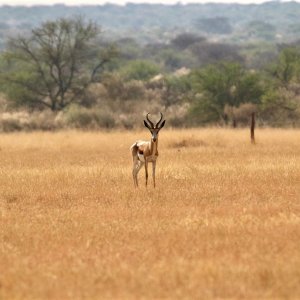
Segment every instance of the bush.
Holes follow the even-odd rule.
[[[238,108],[234,108],[233,112],[234,114],[234,116],[237,122],[242,124],[244,125],[248,125],[250,121],[252,113],[257,112],[257,105],[256,105],[252,103],[243,103],[245,104],[241,104]]]
[[[137,80],[146,81],[150,79],[156,75],[160,73],[160,71],[159,67],[151,62],[140,60],[142,61],[133,61],[131,62],[123,68],[121,69],[121,73],[124,78],[129,81],[132,80]]]
[[[58,115],[54,113],[49,111],[37,112],[30,113],[26,111],[20,111],[16,112],[5,112],[0,115],[0,131],[5,132],[9,132],[25,130],[27,131],[34,130],[52,130],[63,127],[63,123],[61,121],[58,117]]]
[[[168,121],[167,119],[168,125],[168,126],[175,127],[186,127],[190,124],[187,123],[187,114],[189,107],[188,103],[184,105],[174,105],[169,107],[166,112],[166,115],[168,115]]]
[[[115,127],[115,121],[111,113],[97,109],[91,109],[83,108],[76,106],[71,106],[65,113],[63,117],[65,121],[67,126],[71,126],[71,127],[88,129],[107,128],[107,129]]]
[[[119,74],[115,73],[113,74],[106,74],[102,81],[102,89],[98,88],[94,88],[94,96],[95,98],[97,93],[101,98],[115,100],[113,101],[120,100],[135,100],[139,99],[144,98],[146,92],[146,88],[143,82],[139,80],[131,80],[126,82],[121,78]]]
[[[120,98],[122,96],[124,88],[124,84],[122,79],[119,74],[114,74],[116,73],[112,74],[105,74],[105,76],[103,76],[102,83],[106,89],[108,98],[115,100]]]
[[[19,121],[20,120],[15,119],[11,118],[13,119],[1,119],[0,127],[2,132],[7,132],[18,131],[22,130],[22,127]]]
[[[144,98],[146,91],[146,89],[142,81],[133,80],[124,84],[123,99],[126,100],[136,100]]]
[[[249,124],[251,117],[252,112],[257,112],[257,105],[256,105],[252,103],[244,103],[239,105],[239,107],[233,107],[226,105],[224,109],[224,115],[226,115],[232,122],[235,121],[235,126],[240,125],[245,126]]]

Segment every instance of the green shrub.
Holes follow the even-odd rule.
[[[129,63],[124,67],[121,69],[121,73],[124,78],[129,81],[132,80],[137,80],[146,81],[150,79],[156,75],[160,73],[160,68],[156,65],[154,63],[147,61],[137,60]]]

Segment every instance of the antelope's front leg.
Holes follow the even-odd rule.
[[[148,178],[148,162],[145,157],[145,172],[146,182],[146,186],[147,188]]]
[[[154,160],[152,164],[152,169],[153,183],[155,189],[155,175],[156,165],[156,161]]]

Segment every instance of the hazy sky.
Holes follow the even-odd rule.
[[[183,3],[203,3],[208,2],[231,3],[240,3],[242,4],[255,3],[257,4],[262,3],[267,1],[265,0],[213,0],[209,1],[205,0],[180,0],[182,1],[174,0],[127,0],[129,1],[123,0],[0,0],[0,6],[5,4],[10,5],[27,5],[42,4],[49,5],[59,3],[63,3],[67,5],[72,5],[91,4],[98,5],[96,4],[114,3],[122,5],[127,2],[136,3],[146,2],[147,3],[159,3],[172,4],[180,2]]]

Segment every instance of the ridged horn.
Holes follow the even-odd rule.
[[[159,126],[160,121],[161,122],[163,118],[163,115],[160,111],[160,116],[161,114],[160,119],[157,123],[156,126],[157,129]]]
[[[149,119],[148,115],[150,114],[148,113],[147,112],[146,118],[147,120],[150,124],[153,129],[154,127],[154,126],[153,122]]]

